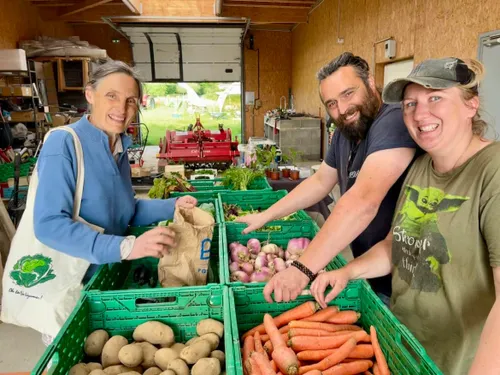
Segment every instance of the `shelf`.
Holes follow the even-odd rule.
[[[0,71],[0,76],[20,76],[27,77],[29,74],[29,72],[27,71]]]
[[[0,99],[5,98],[28,98],[41,99],[37,96],[20,96],[12,95],[6,96],[2,95],[1,97],[0,95]]]

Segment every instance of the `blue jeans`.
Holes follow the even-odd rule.
[[[382,293],[377,293],[377,295],[384,304],[389,308],[390,308],[390,297]]]

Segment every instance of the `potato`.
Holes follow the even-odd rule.
[[[109,339],[109,334],[104,330],[96,330],[91,333],[86,339],[84,346],[84,352],[90,357],[97,357],[101,356],[102,351],[105,344]]]
[[[175,341],[173,330],[169,326],[157,321],[151,321],[144,323],[137,326],[133,333],[133,337],[135,341],[146,341],[152,344],[168,345],[172,345]]]
[[[223,368],[225,363],[225,353],[220,350],[215,350],[211,352],[210,357],[218,359],[220,362],[221,368]]]
[[[204,340],[200,340],[192,345],[186,347],[182,350],[180,354],[180,358],[184,360],[188,364],[192,364],[196,363],[199,359],[204,358],[209,356],[211,352],[211,345],[208,341]]]
[[[108,375],[101,369],[96,369],[92,371],[88,374],[91,375]]]
[[[141,366],[130,368],[121,364],[119,365],[115,365],[105,368],[104,371],[107,375],[118,375],[122,373],[133,371],[137,372],[142,374],[143,370]]]
[[[159,375],[176,375],[176,373],[172,370],[167,370],[163,372]]]
[[[199,340],[200,337],[199,336],[195,336],[193,337],[187,341],[186,340],[185,346],[188,346],[194,343]]]
[[[135,371],[127,371],[129,372],[124,372],[119,375],[141,375],[141,374]]]
[[[118,357],[118,354],[121,348],[128,344],[128,340],[122,336],[118,335],[110,338],[105,344],[102,350],[101,362],[104,368],[114,365],[118,365],[121,363]]]
[[[86,364],[82,363],[79,363],[75,365],[69,370],[69,375],[88,375],[90,372],[91,371]]]
[[[208,341],[211,345],[211,347],[212,351],[217,349],[219,345],[220,341],[220,339],[218,335],[214,333],[207,333],[200,337],[200,339]]]
[[[155,353],[159,350],[156,347],[148,342],[140,342],[133,345],[137,345],[141,347],[142,347],[143,355],[143,361],[141,364],[143,368],[147,369],[153,367],[157,367],[154,360],[155,356]]]
[[[122,347],[118,353],[118,357],[121,363],[128,367],[134,367],[140,365],[143,361],[143,351],[141,346],[136,344],[130,344]]]
[[[175,343],[169,348],[174,350],[180,354],[180,353],[186,346],[185,344],[179,343]]]
[[[191,375],[219,375],[221,371],[220,361],[216,358],[202,358],[197,361],[194,365],[191,370]]]
[[[177,375],[188,375],[190,374],[188,366],[185,361],[179,358],[174,360],[169,363],[167,371],[171,370]],[[169,375],[164,373],[161,374]]]
[[[203,336],[205,334],[209,333],[213,333],[217,334],[220,338],[222,338],[224,333],[224,325],[220,322],[213,319],[206,319],[199,321],[196,328],[196,331],[199,336]]]
[[[179,358],[180,352],[179,354],[176,350],[169,348],[163,348],[161,349],[160,349],[155,353],[154,360],[157,366],[163,370],[167,370],[168,366],[169,363],[173,360]]]
[[[90,371],[97,370],[102,370],[102,365],[100,363],[92,362],[91,363],[87,363],[87,366]]]
[[[162,371],[160,368],[156,367],[150,367],[142,374],[145,375],[158,375],[163,372]]]

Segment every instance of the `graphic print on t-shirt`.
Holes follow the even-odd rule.
[[[393,231],[393,241],[392,262],[398,269],[400,277],[409,284],[411,288],[426,292],[435,292],[439,290],[442,284],[440,274],[442,265],[451,262],[451,253],[447,246],[446,240],[441,233],[438,226],[438,216],[457,211],[460,207],[470,197],[464,197],[447,194],[443,191],[433,187],[423,188],[413,185],[406,185],[405,190],[406,198],[401,210],[397,214]]]

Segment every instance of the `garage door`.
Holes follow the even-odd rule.
[[[134,62],[142,74],[145,81],[156,82],[200,82],[204,81],[221,82],[237,82],[242,80],[242,38],[246,25],[198,25],[182,26],[159,24],[141,24],[133,23],[117,25],[122,32],[128,36],[132,46]]]

